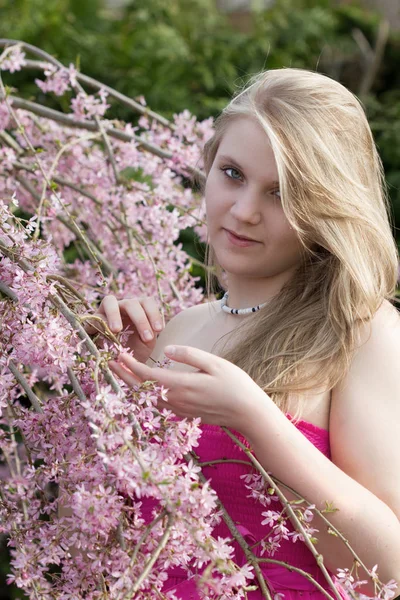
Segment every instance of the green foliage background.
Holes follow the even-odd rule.
[[[245,33],[232,26],[228,18],[217,11],[215,0],[134,0],[119,13],[106,8],[102,0],[0,0],[0,37],[23,40],[46,50],[67,65],[72,62],[83,72],[133,98],[144,95],[149,106],[168,118],[186,108],[200,119],[216,116],[225,105],[236,88],[251,74],[267,68],[298,67],[319,71],[337,79],[358,95],[364,104],[385,168],[396,226],[400,227],[400,54],[400,32],[391,31],[380,68],[369,93],[365,97],[359,94],[361,74],[364,68],[362,54],[353,36],[354,29],[361,30],[368,42],[374,46],[381,17],[356,3],[338,6],[329,0],[276,0],[271,9],[251,13],[251,29]],[[40,72],[24,70],[13,74],[3,73],[4,83],[17,88],[20,95],[26,98],[38,97],[41,102],[58,109],[67,110],[67,99],[42,95],[34,83]],[[2,598],[23,597],[18,589],[4,583],[8,568],[6,548],[4,543],[4,560],[0,564],[0,594]],[[202,260],[204,249],[194,242],[191,230],[185,230],[179,239],[190,254]],[[138,117],[125,107],[115,104],[106,115],[134,123]],[[395,228],[394,233],[400,246],[400,238]],[[194,274],[202,276],[202,272],[194,268]]]

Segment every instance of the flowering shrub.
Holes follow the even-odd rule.
[[[183,229],[191,226],[201,241],[206,239],[204,208],[197,194],[182,184],[197,169],[203,144],[212,133],[212,119],[199,122],[186,111],[169,122],[149,110],[143,96],[138,103],[123,96],[122,100],[141,113],[137,126],[105,119],[105,114],[117,93],[99,84],[96,94],[88,95],[80,85],[80,74],[71,64],[68,69],[36,48],[17,44],[6,47],[0,59],[0,69],[14,72],[26,66],[42,68],[45,79],[35,79],[41,91],[59,96],[72,92],[69,115],[18,98],[1,84],[0,107],[0,290],[1,294],[0,371],[0,447],[5,468],[0,494],[1,533],[8,535],[12,558],[8,583],[13,582],[32,598],[145,598],[166,597],[160,593],[169,568],[178,565],[187,569],[188,577],[203,569],[203,592],[207,597],[244,598],[254,571],[265,596],[269,598],[267,582],[261,582],[257,559],[242,539],[248,562],[241,568],[233,562],[230,539],[213,539],[212,530],[222,517],[233,528],[209,482],[204,480],[194,454],[201,433],[200,420],[177,419],[171,411],[157,409],[157,398],[166,399],[168,390],[149,381],[132,388],[114,378],[107,362],[128,349],[130,330],[115,336],[107,329],[92,340],[84,328],[85,318],[107,293],[122,297],[154,296],[169,317],[205,298],[190,272],[191,258],[176,241]],[[265,472],[250,453],[254,471],[244,478],[251,495],[260,501],[260,515],[272,530],[262,545],[260,555],[272,555],[282,539],[301,540],[313,548],[312,518],[316,508],[300,498],[293,509],[269,473]],[[355,555],[355,571],[339,570],[338,579],[353,593],[360,584],[355,576],[361,563]],[[374,568],[369,574],[376,583],[376,597],[388,600],[394,596],[394,582],[382,585]],[[27,61],[23,47],[47,62]],[[58,516],[59,505],[71,506],[71,516]],[[65,255],[72,246],[79,256],[67,263]],[[289,516],[298,528],[292,535],[286,526]],[[332,582],[332,597],[339,596]],[[168,359],[159,366],[168,367]]]

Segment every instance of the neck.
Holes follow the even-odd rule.
[[[263,304],[270,301],[280,290],[292,274],[292,269],[271,277],[260,279],[244,279],[228,273],[227,276],[227,287],[229,294],[228,306],[231,308],[240,309],[252,307]],[[241,318],[246,317],[243,315],[233,315],[237,318]]]

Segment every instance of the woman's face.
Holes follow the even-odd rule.
[[[259,124],[251,117],[240,117],[231,122],[223,137],[206,181],[205,192],[206,216],[210,243],[214,250],[218,262],[226,272],[247,277],[270,277],[287,272],[292,273],[300,262],[302,246],[296,233],[290,226],[282,208],[279,191],[278,173],[272,149],[267,136]],[[232,243],[226,229],[258,242],[242,248]]]

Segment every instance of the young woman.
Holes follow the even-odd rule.
[[[208,263],[215,266],[220,286],[226,291],[224,298],[186,309],[172,319],[156,340],[153,331],[161,315],[155,299],[104,299],[99,312],[117,332],[125,321],[132,321],[142,337],[131,346],[138,361],[124,355],[110,366],[129,385],[152,378],[169,389],[167,406],[179,417],[202,417],[203,434],[196,452],[203,462],[223,457],[243,459],[244,454],[219,426],[231,427],[252,450],[264,468],[322,510],[327,500],[340,510],[326,516],[343,534],[369,570],[377,564],[380,580],[400,582],[400,384],[398,361],[400,342],[400,318],[394,305],[399,256],[391,230],[383,168],[363,109],[357,98],[339,83],[322,74],[288,67],[259,73],[231,101],[215,122],[215,133],[204,148],[206,214],[209,238]],[[261,524],[264,507],[250,495],[243,476],[250,468],[238,463],[219,464],[202,469],[246,540],[252,545],[268,534],[269,524]],[[290,599],[323,598],[323,593],[298,573],[267,563],[261,569],[272,590]],[[330,533],[317,515],[312,524],[319,530],[317,548],[330,572],[353,567],[353,557],[344,543]],[[309,572],[326,590],[330,590],[307,546],[301,541],[284,540],[273,556]],[[174,570],[163,590],[175,589],[177,598],[198,598],[194,581],[185,581],[185,571]],[[165,352],[174,362],[170,369],[151,367]],[[357,590],[369,597],[375,594],[372,580]],[[215,536],[231,537],[223,522],[215,529]],[[236,561],[243,565],[244,555],[235,541]],[[263,597],[260,590],[247,594],[250,599]],[[165,346],[177,345],[173,356]],[[143,336],[146,328],[153,337],[149,341]],[[297,498],[285,489],[288,499]]]

